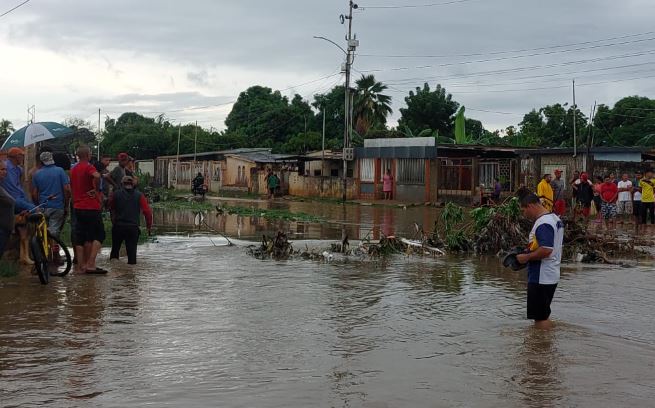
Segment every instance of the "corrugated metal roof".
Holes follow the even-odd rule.
[[[179,155],[180,159],[186,159],[196,157],[200,158],[201,157],[232,154],[240,154],[258,152],[271,152],[271,148],[240,148],[238,149],[224,150],[220,151],[200,152],[196,154],[183,154]],[[158,156],[157,159],[174,159],[178,157],[177,155],[168,155],[164,156]]]

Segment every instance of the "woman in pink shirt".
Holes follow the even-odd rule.
[[[391,200],[392,198],[393,184],[393,176],[391,175],[391,171],[392,170],[388,169],[383,177],[383,185],[384,199],[387,200]]]

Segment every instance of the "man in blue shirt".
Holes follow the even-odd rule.
[[[5,163],[7,170],[7,177],[0,182],[0,185],[15,199],[15,213],[17,214],[27,210],[31,210],[34,206],[29,200],[26,195],[22,185],[23,170],[22,166],[24,159],[24,153],[22,149],[13,146],[8,152]]]
[[[17,214],[33,209],[34,205],[29,200],[26,195],[22,185],[23,170],[22,166],[24,159],[24,151],[16,146],[9,149],[5,163],[7,171],[7,176],[0,183],[0,185],[15,201],[14,213]],[[16,228],[20,238],[20,262],[29,265],[34,263],[29,256],[29,244],[27,236],[27,226],[24,217],[17,217]]]
[[[48,232],[58,237],[65,221],[69,206],[71,194],[70,182],[68,177],[63,169],[56,166],[51,152],[44,152],[40,154],[40,160],[43,165],[34,175],[32,179],[32,197],[35,202],[43,205],[45,215],[48,217]]]

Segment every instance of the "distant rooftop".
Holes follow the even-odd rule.
[[[192,159],[195,157],[200,158],[204,158],[208,156],[218,156],[230,154],[240,154],[260,152],[270,153],[272,149],[268,148],[241,148],[237,149],[225,150],[220,151],[200,152],[196,154],[183,154],[179,155],[179,159]],[[169,155],[165,156],[158,156],[157,159],[174,159],[178,157],[177,155]]]

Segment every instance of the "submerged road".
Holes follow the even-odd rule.
[[[394,258],[384,262],[340,261],[327,264],[300,260],[281,262],[256,260],[246,255],[243,241],[230,248],[220,236],[168,235],[141,247],[138,268],[106,261],[106,252],[100,265],[111,268],[109,276],[74,276],[55,278],[45,287],[26,271],[16,278],[0,278],[0,407],[311,407],[450,407],[651,406],[655,376],[655,326],[653,320],[655,283],[651,264],[624,268],[605,266],[566,266],[552,308],[557,327],[551,332],[535,331],[525,317],[525,275],[501,269],[496,258],[451,257],[440,259]],[[432,223],[433,212],[391,209],[395,221],[385,227],[385,209],[367,208],[349,228],[351,235],[391,227],[403,230],[419,216]],[[242,237],[256,237],[281,226],[256,220],[214,217],[215,228],[237,236],[231,228],[241,228]],[[282,224],[298,238],[338,238],[338,228],[330,225]],[[187,230],[194,216],[158,214],[160,227],[165,220],[169,229]]]

